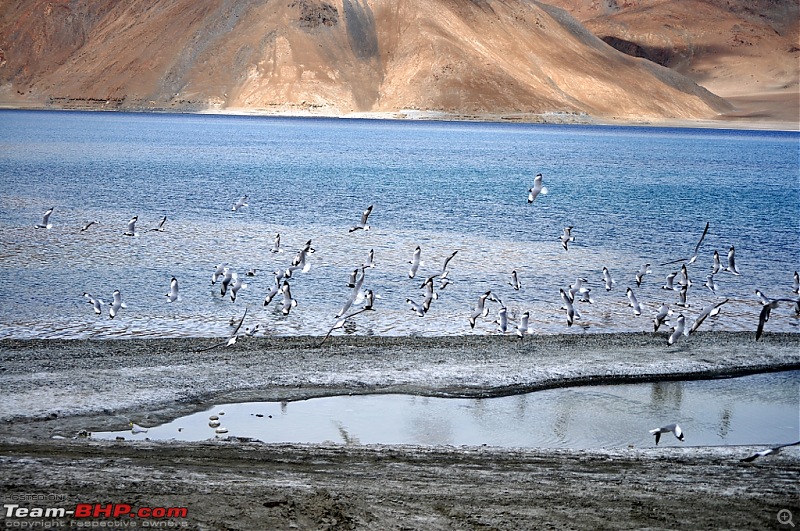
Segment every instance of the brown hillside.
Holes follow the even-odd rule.
[[[732,110],[728,103],[673,70],[621,53],[602,41],[564,11],[542,3],[519,0],[237,0],[130,0],[124,3],[101,0],[1,0],[0,5],[0,99],[7,106],[37,106],[228,111],[345,113],[356,112],[391,112],[414,109],[473,115],[564,113],[626,119],[707,119]]]
[[[598,37],[628,54],[646,58],[675,70],[731,102],[735,108],[731,115],[800,123],[800,2],[783,0],[549,0],[554,4],[566,9]]]

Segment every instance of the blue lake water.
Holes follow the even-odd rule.
[[[0,267],[0,338],[225,337],[232,321],[249,308],[245,328],[259,324],[258,335],[326,334],[349,295],[348,276],[374,248],[375,267],[367,270],[363,287],[378,293],[374,311],[359,315],[333,334],[444,335],[497,333],[498,303],[489,303],[490,314],[471,329],[467,320],[481,293],[491,289],[507,305],[511,331],[522,313],[528,310],[533,334],[652,331],[651,313],[664,301],[692,321],[706,304],[729,299],[718,318],[703,323],[702,330],[755,330],[760,308],[755,287],[772,297],[792,296],[792,274],[800,268],[800,134],[784,132],[506,124],[109,113],[0,111]],[[262,301],[274,282],[271,271],[288,268],[295,254],[310,239],[314,248],[308,273],[296,272],[289,281],[297,306],[286,316],[280,312],[280,295],[266,308]],[[677,307],[678,293],[662,289],[666,276],[681,264],[657,265],[691,255],[707,221],[711,227],[689,272],[688,308]],[[414,315],[405,299],[422,300],[421,280],[440,271],[443,260],[456,250],[446,287],[424,317]],[[250,267],[258,269],[233,303],[209,282],[216,265],[226,261],[242,278]],[[581,319],[568,328],[559,293],[580,277],[587,278],[594,304],[578,303]],[[741,277],[719,272],[717,294],[702,286],[717,249],[724,261],[733,244]],[[95,315],[83,296],[85,291],[108,302],[117,288],[128,306],[114,319]],[[797,332],[798,319],[788,305],[775,310],[766,330]],[[527,191],[540,171],[550,192],[528,205]],[[348,232],[368,205],[374,205],[369,231]],[[423,263],[415,279],[408,278],[408,261],[419,244]],[[624,292],[630,285],[646,309],[636,318]],[[180,300],[169,304],[165,296],[173,275],[179,280]],[[602,289],[601,268],[607,266],[617,282],[610,293]],[[573,226],[574,241],[566,252],[558,239],[564,226]],[[55,207],[50,230],[33,228],[49,207]],[[137,237],[123,236],[128,219],[138,215]],[[633,276],[644,262],[652,271],[637,288]],[[283,253],[270,253],[275,233],[281,233]],[[515,268],[524,287],[517,292],[508,283]],[[231,205],[246,193],[250,205],[234,212]],[[147,231],[166,215],[165,232]],[[78,229],[90,219],[99,222],[82,234]]]
[[[800,397],[800,370],[727,379],[562,388],[498,398],[470,399],[436,398],[405,395],[362,395],[319,398],[296,402],[258,402],[215,405],[207,410],[152,427],[145,418],[133,419],[148,428],[147,432],[134,433],[130,431],[92,433],[98,440],[123,437],[127,440],[158,439],[200,440],[232,436],[253,438],[270,443],[412,444],[566,448],[598,448],[651,447],[655,439],[648,431],[676,421],[686,436],[682,443],[670,433],[661,436],[661,446],[707,446],[787,443],[796,441],[800,432],[798,401]],[[218,424],[210,424],[210,416],[216,416]],[[216,428],[225,428],[225,434],[217,435]]]

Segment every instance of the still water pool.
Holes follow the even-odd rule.
[[[769,444],[800,440],[800,370],[724,379],[562,388],[504,397],[476,399],[439,398],[396,394],[337,396],[292,402],[256,402],[216,405],[206,410],[136,434],[131,431],[93,433],[92,437],[100,439],[123,437],[127,440],[200,440],[232,436],[253,438],[271,443],[393,444],[565,448],[581,449],[594,448],[648,447],[655,443],[648,430],[676,421],[686,434],[683,444],[670,434],[662,438],[661,445],[695,446]],[[220,435],[208,424],[213,415],[228,432]]]

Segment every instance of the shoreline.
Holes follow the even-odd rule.
[[[130,420],[147,427],[220,402],[297,400],[331,394],[396,392],[444,396],[490,396],[557,386],[663,378],[726,377],[775,370],[800,369],[800,334],[768,333],[756,344],[751,332],[700,332],[669,348],[662,335],[648,333],[536,336],[520,341],[510,337],[466,336],[432,338],[336,336],[318,348],[318,337],[244,338],[231,347],[196,353],[217,339],[0,340],[0,495],[63,494],[47,506],[73,509],[76,503],[128,504],[134,507],[184,507],[187,516],[156,521],[54,518],[55,525],[113,526],[121,522],[201,529],[415,530],[490,529],[628,529],[692,527],[781,529],[776,516],[785,508],[800,516],[800,446],[746,464],[739,461],[764,446],[695,447],[677,446],[587,450],[450,446],[313,444],[269,444],[244,438],[197,442],[171,441],[103,441],[85,437],[87,431],[124,429]],[[44,506],[36,502],[20,502],[22,507]],[[13,525],[23,519],[6,518]]]
[[[669,348],[662,335],[646,333],[532,336],[521,342],[517,338],[489,336],[397,337],[333,336],[320,348],[317,336],[261,338],[244,338],[231,347],[196,352],[219,342],[215,339],[13,340],[0,340],[0,384],[3,398],[0,408],[0,435],[71,436],[81,431],[113,431],[125,428],[131,419],[142,425],[159,424],[218,403],[295,400],[345,394],[395,393],[457,398],[508,396],[558,387],[734,377],[763,372],[800,369],[800,333],[768,333],[757,343],[750,332],[700,332]]]
[[[800,122],[759,115],[750,119],[745,115],[730,114],[706,119],[656,118],[651,117],[631,118],[606,117],[555,111],[540,114],[522,113],[460,113],[407,109],[392,111],[358,112],[342,113],[307,110],[282,110],[225,108],[183,109],[160,107],[138,107],[124,108],[101,105],[81,105],[58,107],[43,105],[16,106],[0,102],[0,110],[19,111],[92,112],[108,112],[154,114],[241,116],[276,118],[303,118],[381,120],[419,122],[513,123],[520,124],[625,127],[647,127],[685,129],[708,129],[788,132],[800,132]]]

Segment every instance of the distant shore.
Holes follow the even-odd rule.
[[[373,119],[380,120],[477,122],[568,125],[590,125],[681,128],[787,131],[800,131],[800,120],[793,120],[797,105],[791,105],[788,112],[772,108],[762,109],[745,98],[742,110],[714,118],[698,120],[676,118],[591,116],[587,114],[567,112],[525,113],[474,113],[411,109],[377,112],[351,112],[343,113],[324,109],[297,107],[282,107],[273,109],[210,107],[205,108],[164,106],[160,104],[128,106],[121,106],[115,102],[85,101],[76,101],[71,104],[58,106],[44,104],[38,105],[20,105],[0,100],[0,110],[94,111],[169,114],[211,114],[216,115],[303,118]]]

